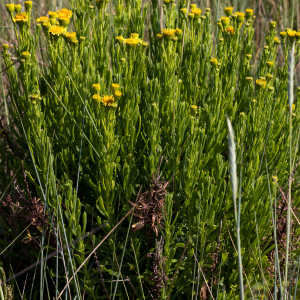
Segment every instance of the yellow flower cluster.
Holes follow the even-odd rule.
[[[125,39],[123,36],[120,36],[116,37],[116,42],[120,44],[124,44],[129,48],[134,48],[138,45],[140,44],[141,45],[144,47],[147,47],[148,45],[149,44],[143,41],[143,40],[139,38],[139,34],[137,33],[132,33],[130,38]]]
[[[59,36],[61,34],[67,30],[60,29],[57,27],[62,27],[66,28],[69,24],[70,23],[70,19],[73,15],[72,11],[65,8],[64,8],[60,10],[55,12],[51,11],[48,12],[49,17],[45,16],[42,16],[37,19],[36,20],[37,23],[42,23],[44,27],[48,29],[50,34]],[[46,24],[44,24],[48,22],[52,25],[50,27]],[[55,28],[51,28],[51,27],[55,26]]]

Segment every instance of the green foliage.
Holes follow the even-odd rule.
[[[46,280],[49,297],[57,297],[71,276],[75,275],[66,293],[90,299],[105,299],[107,292],[112,298],[165,299],[188,299],[201,292],[219,299],[239,299],[239,261],[235,247],[237,218],[230,182],[226,114],[233,124],[235,134],[238,187],[241,191],[240,222],[240,248],[246,299],[262,294],[278,293],[274,286],[281,282],[282,270],[278,268],[280,259],[277,247],[275,264],[269,255],[274,248],[274,232],[278,187],[286,183],[289,171],[289,142],[291,137],[293,160],[297,170],[300,110],[297,100],[291,111],[288,106],[288,53],[295,44],[295,62],[300,58],[299,36],[287,30],[287,37],[277,38],[276,24],[271,24],[257,68],[253,67],[254,49],[253,41],[255,16],[232,13],[227,24],[219,19],[217,27],[209,8],[199,15],[184,11],[185,1],[164,1],[162,20],[159,0],[143,4],[141,0],[112,2],[96,0],[95,7],[86,1],[71,1],[70,11],[63,10],[58,13],[59,22],[68,14],[69,26],[54,26],[56,20],[37,24],[29,17],[25,24],[13,22],[18,42],[12,50],[3,45],[2,56],[9,82],[8,101],[9,119],[13,122],[6,134],[0,154],[0,189],[17,198],[18,190],[9,185],[13,173],[26,199],[40,198],[49,217],[41,226],[32,223],[31,232],[42,232],[42,240],[38,244],[50,252],[58,250],[59,255],[43,267],[50,280],[41,273],[41,281],[30,279],[33,289],[39,290]],[[163,179],[167,182],[161,207],[152,214],[150,223],[141,217],[141,210],[148,212],[146,203],[135,203],[145,191],[153,191]],[[292,239],[291,267],[295,268],[298,252]],[[30,250],[30,260],[39,259],[43,249]],[[111,234],[96,251],[96,257],[88,256],[107,234]],[[16,170],[22,163],[25,169],[27,182]],[[95,234],[79,239],[97,226],[103,226]],[[277,61],[281,52],[284,57],[284,65]],[[295,182],[293,191],[296,205],[297,187]],[[298,287],[290,280],[291,292]],[[25,289],[25,295],[31,294],[29,284]],[[288,123],[292,112],[292,133]],[[13,65],[12,52],[19,60]],[[110,232],[127,213],[124,221]],[[133,234],[130,228],[142,227]],[[5,235],[14,234],[6,227]],[[46,46],[41,55],[41,44]],[[69,244],[63,252],[60,247]]]

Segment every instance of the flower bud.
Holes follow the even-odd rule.
[[[24,3],[26,12],[29,14],[31,12],[32,8],[32,1],[25,1]]]
[[[99,94],[101,89],[101,87],[99,83],[95,83],[97,84],[93,84],[92,87],[93,91],[95,94]]]
[[[112,93],[113,94],[115,94],[116,91],[119,91],[120,87],[121,86],[117,83],[112,83],[111,87]]]
[[[6,4],[6,9],[9,13],[12,17],[15,9],[14,3],[10,3],[12,4]]]
[[[226,7],[225,9],[225,13],[228,17],[232,15],[231,14],[233,13],[233,7]]]
[[[253,9],[246,9],[246,18],[248,19],[252,17],[253,15]]]
[[[217,62],[217,58],[212,58],[210,59],[210,63],[213,67],[217,66],[218,60]]]
[[[100,95],[96,94],[92,96],[92,98],[93,102],[97,105],[100,105],[101,101],[101,99]]]
[[[229,17],[221,17],[221,21],[222,25],[226,27],[227,26],[228,26],[230,21]]]
[[[22,52],[21,56],[23,60],[24,59],[26,61],[28,61],[30,59],[31,55],[28,51],[24,51],[26,52]]]
[[[16,4],[14,7],[15,13],[18,14],[21,12],[21,4]]]

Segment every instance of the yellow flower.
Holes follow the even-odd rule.
[[[14,12],[15,8],[14,3],[10,3],[12,4],[6,4],[6,9],[9,13],[11,15],[11,17]]]
[[[162,33],[164,37],[168,40],[169,40],[173,37],[176,32],[176,29],[162,29]]]
[[[61,26],[53,25],[55,26],[51,26],[49,30],[50,35],[55,36],[59,36],[63,33],[66,32],[66,28],[65,28]]]
[[[246,9],[246,17],[249,18],[252,16],[253,16],[253,9]]]
[[[212,66],[216,66],[218,63],[217,58],[212,58],[210,59],[210,63]]]
[[[271,68],[273,66],[274,62],[272,61],[267,61],[266,63],[269,68]]]
[[[26,12],[29,12],[27,13],[31,12],[32,6],[32,1],[25,1],[24,3]]]
[[[295,109],[295,104],[292,104],[292,111],[296,110]],[[289,109],[289,105],[287,105],[288,110]]]
[[[253,77],[248,77],[244,78],[246,79],[248,83],[252,83],[253,79]]]
[[[58,16],[57,12],[55,12],[49,11],[48,14],[50,19],[57,18]]]
[[[67,15],[68,16],[70,17],[68,18],[71,18],[73,14],[72,11],[65,8],[62,9],[57,12],[59,13],[63,13]]]
[[[67,14],[63,13],[59,13],[58,15],[58,19],[60,26],[66,27],[68,26],[70,22],[70,18]]]
[[[221,17],[221,22],[223,26],[227,26],[228,25],[230,20],[229,17]]]
[[[66,40],[70,43],[73,44],[77,44],[78,42],[78,40],[76,36],[76,32],[67,32],[65,36]]]
[[[243,23],[244,22],[245,14],[246,13],[238,12],[237,13],[237,22],[239,23]]]
[[[190,4],[190,8],[192,9],[196,9],[197,7],[197,5],[195,4]]]
[[[122,92],[118,91],[117,90],[114,94],[114,97],[117,102],[121,97],[122,95]]]
[[[186,16],[187,10],[186,8],[182,8],[181,10],[180,8],[180,12],[185,16]]]
[[[119,44],[123,44],[125,42],[125,38],[124,40],[123,36],[118,36],[117,35],[116,40]]]
[[[269,28],[271,29],[276,27],[276,23],[277,22],[273,21],[271,23],[270,21]]]
[[[274,43],[276,44],[280,44],[280,41],[278,37],[274,37]]]
[[[296,39],[300,39],[300,32],[296,32],[295,35]]]
[[[181,36],[182,34],[182,30],[178,28],[176,28],[176,32],[175,33],[177,36]]]
[[[92,96],[92,101],[93,99],[94,103],[99,105],[101,103],[101,99],[103,99],[97,94],[96,94]]]
[[[229,26],[226,30],[228,33],[229,31],[232,37],[234,33],[234,29],[233,26]]]
[[[24,52],[23,51],[21,57],[22,55],[22,59],[26,60],[26,61],[30,59],[31,54],[27,51]]]
[[[93,83],[92,88],[95,93],[99,93],[101,88],[100,84],[98,83],[95,84],[94,85]]]
[[[125,42],[126,46],[131,47],[135,47],[139,44],[139,40],[137,39],[131,38],[127,38],[129,39],[125,39]]]
[[[232,14],[233,10],[233,7],[226,7],[225,9],[225,13],[228,17]]]
[[[49,22],[43,22],[42,24],[44,29],[46,29],[48,31],[51,27],[51,23]]]
[[[271,81],[273,79],[273,75],[271,74],[266,74],[266,78],[267,82]]]
[[[162,40],[163,38],[163,34],[161,33],[159,33],[156,35],[158,40]]]
[[[16,4],[14,7],[14,9],[17,14],[21,12],[21,4]]]
[[[114,102],[114,98],[111,94],[111,96],[106,95],[102,97],[101,100],[102,104],[105,106],[111,106]]]
[[[188,13],[188,17],[190,20],[194,19],[195,16],[194,13]]]
[[[190,107],[191,111],[191,115],[194,117],[196,116],[198,111],[198,107],[195,105],[191,105]]]
[[[120,85],[116,83],[112,83],[111,88],[113,94],[115,94],[116,91],[119,91],[120,87]]]
[[[131,33],[131,38],[136,39],[138,39],[139,38],[139,34],[137,33]]]
[[[265,79],[261,77],[262,78],[260,78],[256,80],[256,85],[258,89],[264,89],[266,86],[266,81]]]
[[[190,10],[192,11],[191,12],[195,15],[196,18],[200,17],[200,16],[202,12],[203,11],[199,8],[194,8]]]
[[[288,29],[286,32],[291,41],[294,40],[294,39],[296,35],[296,31]]]
[[[37,23],[41,23],[48,22],[51,20],[47,17],[45,16],[43,16],[37,19],[36,20]]]
[[[28,16],[26,12],[24,12],[22,13],[16,14],[13,19],[13,21],[17,23],[19,26],[22,23],[24,23],[28,21]]]

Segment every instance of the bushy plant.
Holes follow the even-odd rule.
[[[13,45],[2,44],[2,54],[9,82],[8,107],[10,125],[5,131],[1,152],[0,183],[4,207],[3,222],[11,212],[23,220],[12,224],[22,229],[30,223],[28,234],[29,245],[37,244],[36,249],[26,250],[25,255],[29,262],[42,259],[53,251],[59,251],[54,259],[39,262],[37,269],[41,275],[27,279],[25,295],[56,297],[64,290],[64,297],[96,299],[173,299],[204,298],[225,299],[286,297],[297,292],[298,240],[299,228],[293,216],[286,219],[291,210],[297,214],[298,197],[296,172],[298,167],[299,106],[288,98],[288,73],[288,65],[300,58],[300,33],[289,29],[278,34],[276,22],[271,22],[265,45],[257,67],[253,67],[254,46],[253,39],[255,17],[251,9],[237,13],[227,6],[224,17],[212,24],[210,8],[203,10],[192,4],[165,0],[163,6],[156,0],[142,4],[142,0],[109,2],[105,0],[90,2],[79,0],[70,2],[70,7],[32,19],[32,1],[26,1],[24,13],[12,3],[7,6],[18,42]],[[228,149],[228,131],[226,115],[233,125],[230,142],[237,147]],[[14,236],[7,225],[3,247],[10,245]],[[289,179],[293,202],[288,205],[286,183]],[[284,65],[278,63],[277,55],[284,55]],[[5,263],[5,271],[13,275],[10,265]],[[230,174],[229,160],[234,166]],[[288,269],[289,281],[284,280]],[[231,157],[236,154],[236,165]],[[286,226],[292,230],[286,235]],[[18,60],[14,63],[12,53]],[[284,255],[286,245],[288,256]]]

